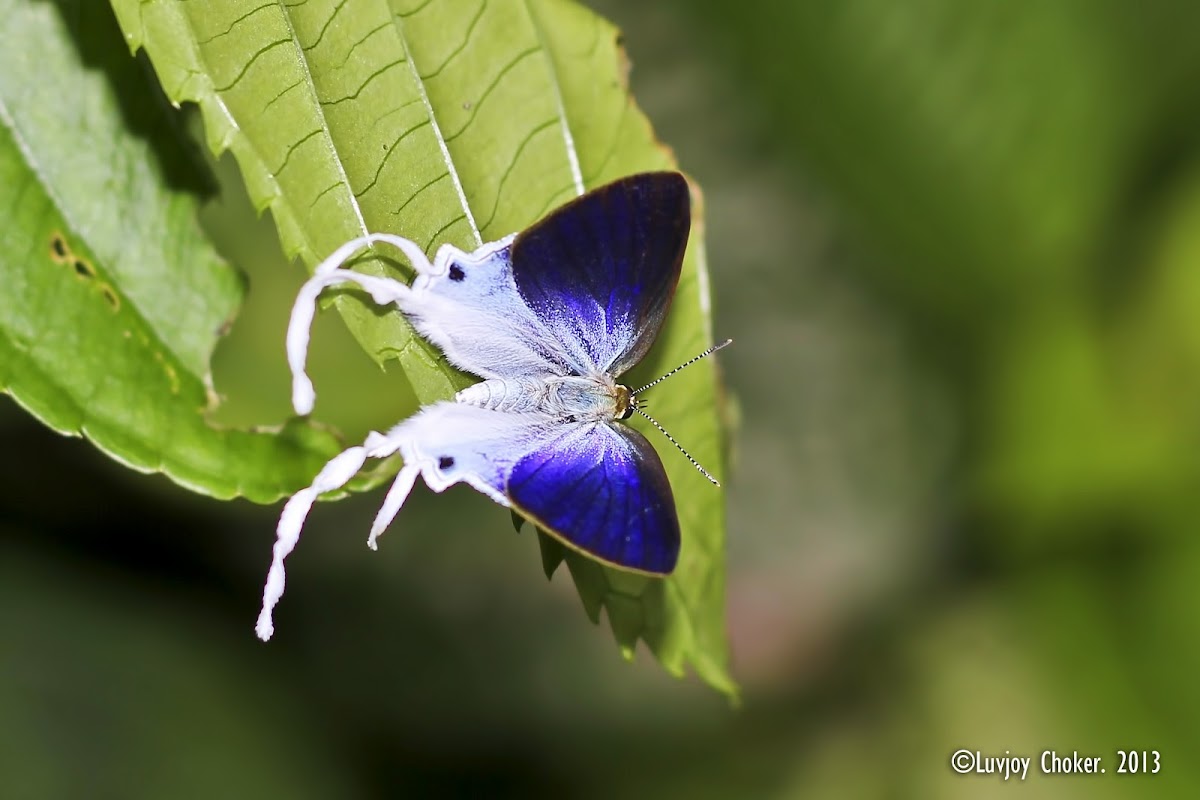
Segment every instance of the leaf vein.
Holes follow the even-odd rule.
[[[465,213],[457,216],[452,219],[435,232],[423,248],[423,252],[429,252],[430,248],[437,242],[443,233],[456,223],[467,218]]]
[[[375,120],[372,127],[377,127],[385,120],[392,115],[402,111],[410,106],[421,103],[421,98],[417,97],[393,108]]]
[[[532,129],[524,138],[514,152],[499,182],[491,211],[487,220],[480,228],[485,229],[489,228],[496,215],[506,182],[515,168],[523,151],[538,134],[555,125],[558,120],[553,118]]]
[[[560,202],[558,198],[561,195],[573,195],[576,187],[572,184],[561,189],[554,193],[545,203],[534,217],[532,221],[540,220],[550,209],[556,207]]]
[[[320,44],[329,28],[339,13],[346,4],[347,0],[340,0],[327,19],[321,29],[315,41],[310,46],[302,46],[303,52],[309,52],[316,49]]]
[[[274,41],[267,44],[254,53],[242,66],[240,70],[228,84],[221,86],[213,86],[215,92],[222,93],[231,90],[241,79],[247,72],[254,63],[268,52],[281,45],[287,44],[293,40],[284,38]]]
[[[334,183],[322,190],[319,194],[314,197],[313,201],[309,204],[308,209],[310,211],[319,203],[321,199],[331,191],[343,185],[340,181],[335,181]]]
[[[392,156],[406,137],[417,130],[432,123],[429,119],[424,119],[411,127],[403,131],[399,136],[392,144],[380,162],[371,181],[361,189],[355,192],[357,196],[363,196],[373,188],[379,180],[384,168]]]
[[[427,189],[449,176],[448,171],[436,177],[420,187],[398,208],[392,214],[398,216],[402,214],[405,209]]]
[[[388,20],[365,34],[359,39],[352,43],[347,50],[344,58],[339,62],[330,64],[331,71],[340,69],[346,65],[353,56],[358,47],[362,46],[365,42],[377,33],[389,27],[392,23]]]
[[[627,114],[632,103],[628,98],[622,109],[621,114],[614,129],[613,134],[608,147],[603,158],[594,171],[589,175],[585,177],[585,182],[590,185],[595,182],[604,171],[615,155],[618,148],[619,138],[619,132],[624,125]]]
[[[422,79],[427,81],[438,76],[449,63],[466,48],[470,41],[473,33],[487,6],[486,0],[480,3],[477,11],[468,26],[462,41],[454,50],[450,52],[443,62],[439,65],[431,72],[422,76]]]
[[[247,12],[233,20],[226,29],[204,39],[197,39],[196,44],[202,46],[211,43],[220,38],[229,34],[238,24],[262,10],[272,7],[274,3],[268,2]]]
[[[467,120],[455,133],[447,135],[446,142],[452,141],[464,132],[472,123],[479,109],[508,73],[513,69],[524,59],[537,52],[539,48],[535,46],[519,53],[516,57],[501,69],[485,89],[477,101],[473,104]]]
[[[317,128],[294,142],[290,145],[285,154],[283,161],[278,168],[272,170],[273,174],[278,175],[282,173],[287,166],[294,152],[302,145],[306,142],[322,133],[321,129]]]
[[[300,78],[294,83],[282,90],[271,99],[263,108],[261,113],[265,115],[270,108],[285,95],[302,84],[304,79]]]
[[[404,13],[397,12],[396,16],[403,19],[411,16],[421,11],[433,2],[433,0],[427,0],[416,7]]]
[[[331,100],[323,101],[322,105],[327,106],[333,106],[349,100],[357,99],[371,82],[389,70],[403,63],[405,59],[398,59],[384,65],[368,76],[365,80],[352,94]]]

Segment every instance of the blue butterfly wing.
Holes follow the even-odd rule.
[[[596,422],[573,425],[561,436],[533,450],[515,463],[507,479],[506,494],[516,509],[568,545],[613,566],[658,575],[669,574],[675,566],[680,546],[680,528],[671,488],[661,462],[654,448],[638,431],[619,423]]]
[[[570,355],[579,374],[602,372],[618,376],[645,356],[663,324],[677,284],[690,228],[690,198],[686,180],[678,173],[662,172],[633,175],[596,189],[563,206],[517,236],[511,250],[513,277],[522,299]]]

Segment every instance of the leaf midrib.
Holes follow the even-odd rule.
[[[582,174],[580,160],[575,145],[566,111],[565,102],[557,69],[554,64],[540,23],[528,0],[524,0],[524,8],[534,30],[539,48],[553,87],[556,106],[560,122],[564,146],[577,196],[585,193],[585,184]]]
[[[458,170],[449,152],[448,145],[428,96],[425,83],[416,64],[405,32],[403,19],[389,8],[398,36],[404,51],[405,59],[415,84],[420,94],[420,98],[430,120],[431,128],[451,178],[455,192],[475,239],[476,246],[481,246],[484,241],[466,197]]]
[[[303,63],[304,81],[314,101],[319,118],[322,132],[330,153],[335,162],[338,175],[347,190],[360,234],[364,235],[369,232],[358,201],[346,175],[342,159],[338,151],[328,124],[323,103],[312,80],[312,74],[306,53],[299,41],[293,24],[288,6],[281,0],[276,0],[296,52]],[[309,250],[313,253],[314,258],[319,257],[306,231],[305,236],[310,242]],[[259,157],[263,164],[267,163],[260,152]],[[275,173],[271,173],[273,183]]]

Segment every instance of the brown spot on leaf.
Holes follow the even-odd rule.
[[[113,288],[107,284],[101,284],[101,290],[104,298],[113,310],[115,312],[120,309],[120,301],[119,297]]]
[[[154,351],[154,359],[162,366],[170,386],[170,390],[172,394],[178,394],[181,388],[179,378],[177,372],[164,356],[161,351]]]

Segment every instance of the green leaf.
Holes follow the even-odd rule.
[[[564,0],[317,0],[301,4],[112,0],[131,48],[145,48],[170,99],[200,105],[213,151],[233,150],[255,205],[272,210],[285,250],[311,265],[343,242],[368,231],[396,232],[417,242],[429,253],[445,242],[469,249],[526,227],[570,197],[627,173],[675,166],[629,95],[616,29],[590,12]],[[664,582],[638,579],[568,556],[582,596],[606,607],[615,632],[628,652],[640,635],[668,669],[679,675],[689,662],[710,683],[731,693],[724,633],[724,498],[673,451],[664,459],[676,494],[685,540],[678,570]],[[397,358],[421,402],[443,399],[471,380],[455,371],[396,314],[384,314],[349,292],[335,301],[355,336],[379,363]],[[670,319],[654,350],[627,381],[638,386],[696,354],[711,342],[700,203],[697,195],[694,233]],[[654,395],[655,414],[714,473],[723,472],[715,364],[696,364]],[[366,257],[355,267],[371,274],[396,274],[394,262]]]
[[[0,40],[37,42],[36,60],[28,48],[0,47],[0,205],[9,211],[0,233],[0,263],[5,301],[0,307],[0,388],[49,426],[62,433],[86,436],[112,457],[139,471],[162,471],[179,483],[215,497],[243,496],[269,503],[300,486],[338,445],[332,436],[297,422],[277,432],[217,430],[204,417],[212,402],[207,366],[218,336],[239,305],[242,289],[238,276],[208,247],[195,224],[197,174],[188,172],[189,155],[170,150],[174,137],[150,104],[127,101],[146,94],[143,71],[123,51],[108,8],[83,1],[53,4],[0,0]]]

